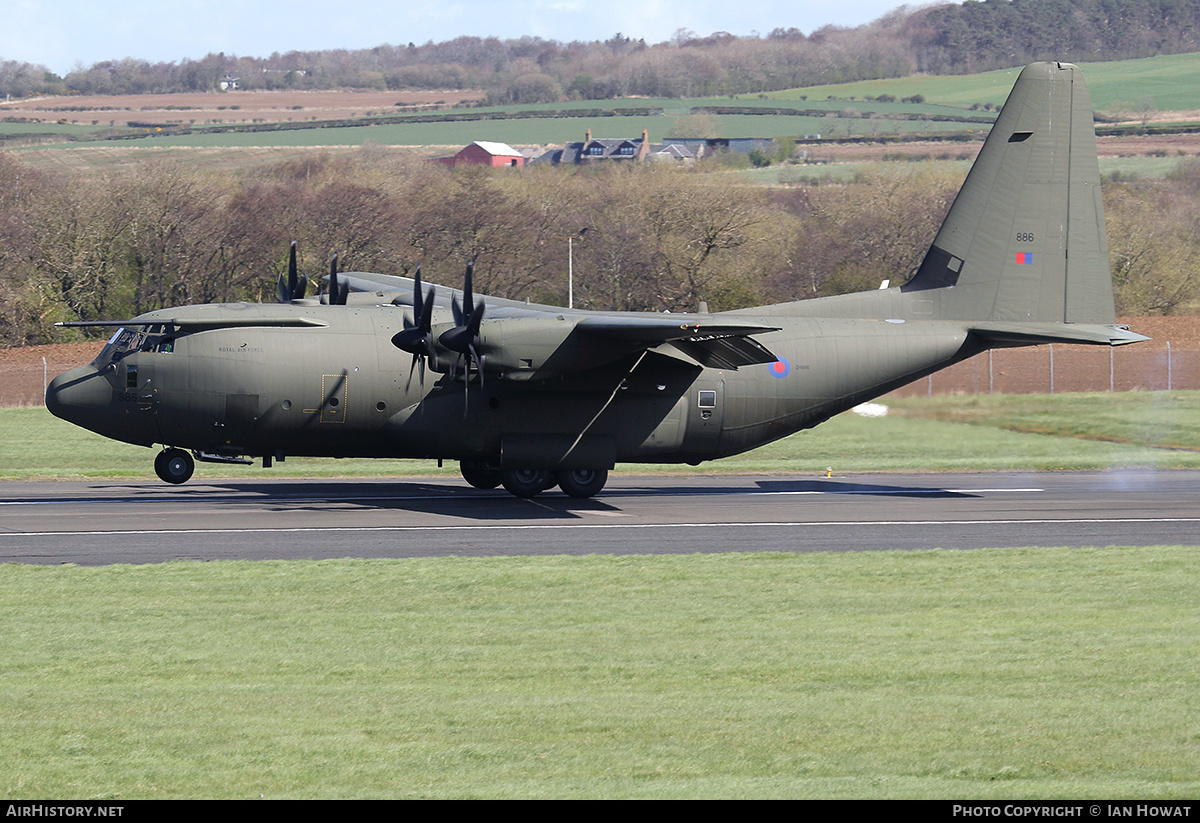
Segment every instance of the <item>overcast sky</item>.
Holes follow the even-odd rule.
[[[681,27],[702,35],[724,30],[736,35],[765,34],[778,27],[795,27],[807,34],[826,24],[855,26],[875,20],[902,3],[891,0],[738,0],[630,0],[616,3],[587,0],[391,0],[254,0],[240,4],[226,0],[122,0],[116,3],[99,3],[94,0],[0,0],[0,58],[43,65],[59,75],[104,60],[132,57],[153,62],[178,62],[220,52],[230,55],[260,57],[291,50],[352,49],[391,44],[438,42],[465,35],[511,38],[527,35],[562,41],[607,39],[617,32],[652,43],[667,41]]]

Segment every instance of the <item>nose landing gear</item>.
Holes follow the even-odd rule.
[[[172,447],[161,452],[155,457],[154,465],[157,476],[165,482],[173,484],[181,484],[190,479],[193,474],[195,466],[195,461],[191,454],[181,449]]]

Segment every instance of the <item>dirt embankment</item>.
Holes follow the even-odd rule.
[[[0,102],[0,115],[26,118],[44,122],[64,122],[83,125],[125,126],[128,121],[150,124],[207,124],[327,120],[400,113],[418,108],[443,108],[484,97],[482,92],[454,91],[351,92],[347,91],[273,91],[91,96],[61,96]]]

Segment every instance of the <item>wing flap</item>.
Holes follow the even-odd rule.
[[[586,317],[580,320],[577,327],[581,332],[631,343],[639,343],[648,348],[668,343],[707,368],[723,368],[736,370],[740,366],[774,362],[777,358],[770,350],[752,337],[752,335],[779,331],[778,327],[741,323],[733,323],[676,315],[603,315]]]
[[[722,368],[735,370],[739,367],[759,364],[774,363],[778,357],[757,341],[749,337],[732,336],[711,338],[699,340],[676,340],[670,344],[707,368]]]

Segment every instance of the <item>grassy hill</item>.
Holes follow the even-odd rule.
[[[1192,53],[1112,62],[1081,63],[1095,107],[1099,112],[1116,108],[1118,103],[1133,104],[1152,97],[1155,107],[1162,111],[1200,111],[1200,55]],[[916,75],[902,78],[810,87],[770,93],[765,97],[780,100],[824,100],[831,96],[843,99],[873,97],[888,93],[898,99],[920,94],[930,103],[966,108],[976,103],[1002,105],[1022,67],[1014,68],[971,75],[940,76]]]

